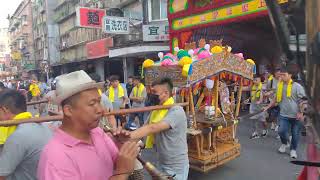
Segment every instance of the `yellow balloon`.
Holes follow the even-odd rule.
[[[211,48],[211,53],[215,54],[220,53],[223,51],[222,47],[218,46],[213,46],[215,47]]]
[[[188,77],[190,66],[191,68],[191,64],[186,64],[188,65],[184,65],[182,71],[182,76],[187,77]]]
[[[143,63],[143,67],[146,68],[150,67],[154,65],[154,61],[150,59],[146,59]]]
[[[186,56],[182,58],[181,58],[178,64],[181,66],[188,65],[186,64],[191,64],[192,63],[192,59],[190,57]]]
[[[255,65],[255,63],[252,59],[248,59],[245,61],[251,64]]]

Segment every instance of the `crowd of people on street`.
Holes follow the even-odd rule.
[[[184,180],[188,179],[189,167],[187,137],[187,119],[183,107],[175,106],[169,109],[155,110],[149,113],[139,112],[126,115],[113,115],[103,116],[107,112],[124,109],[139,108],[156,105],[171,105],[175,103],[173,95],[173,82],[167,78],[156,80],[148,90],[140,76],[129,77],[126,84],[120,83],[120,77],[116,75],[110,76],[104,83],[98,74],[88,74],[83,71],[76,71],[71,73],[58,76],[48,84],[33,79],[25,82],[13,81],[0,82],[0,120],[15,120],[31,118],[32,114],[27,110],[27,101],[48,100],[47,111],[63,114],[62,123],[33,123],[21,124],[16,126],[0,127],[0,179],[32,180],[81,179],[99,180],[104,179],[126,179],[136,170],[141,170],[142,166],[136,158],[142,147],[149,148],[155,148],[158,156],[160,170],[178,180]],[[297,149],[303,125],[303,116],[300,105],[305,100],[305,93],[303,87],[293,80],[291,72],[284,68],[277,68],[273,74],[269,73],[263,78],[256,74],[252,85],[243,89],[251,94],[246,104],[250,104],[249,113],[253,115],[254,128],[250,139],[268,136],[269,122],[272,130],[278,131],[281,142],[279,152],[284,154],[289,146],[291,158],[297,158]],[[111,127],[112,131],[106,134],[102,128],[106,126]],[[145,146],[140,146],[143,140]],[[292,138],[288,137],[290,132]]]
[[[121,84],[118,75],[110,76],[106,82],[102,82],[97,74],[88,74],[82,70],[56,77],[45,93],[42,93],[41,84],[35,80],[31,81],[27,90],[32,96],[31,101],[49,100],[47,108],[63,115],[62,122],[57,124],[49,123],[32,123],[20,124],[16,126],[0,127],[0,137],[5,137],[1,143],[0,166],[0,179],[34,180],[67,179],[88,179],[92,180],[111,179],[120,180],[129,178],[137,170],[142,169],[142,165],[136,158],[142,148],[156,148],[159,160],[160,171],[179,180],[187,180],[189,168],[187,141],[187,124],[186,115],[182,107],[177,106],[164,110],[153,110],[150,114],[136,113],[125,115],[111,115],[104,117],[105,113],[116,110],[149,106],[154,105],[172,105],[176,102],[173,97],[173,85],[171,80],[166,78],[155,81],[152,85],[151,91],[145,87],[140,77],[130,77],[128,84]],[[15,120],[32,118],[32,114],[28,110],[27,103],[28,98],[16,88],[12,88],[0,82],[0,120]],[[107,125],[113,128],[110,132],[106,134],[102,128]],[[57,108],[52,108],[53,104]]]

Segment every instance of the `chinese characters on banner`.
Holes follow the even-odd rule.
[[[120,34],[129,34],[129,19],[124,17],[106,16],[105,16],[103,20],[103,29],[105,33]]]
[[[170,39],[169,34],[169,25],[167,24],[154,24],[150,25],[143,25],[143,41],[168,41]]]
[[[96,28],[101,28],[102,26],[102,20],[105,15],[106,15],[106,11],[103,9],[96,9],[84,7],[78,7],[76,12],[77,18],[77,24],[79,27]]]
[[[265,1],[266,0],[248,0],[242,2],[225,7],[217,8],[213,9],[209,11],[200,12],[199,14],[191,14],[190,16],[186,16],[173,19],[171,24],[172,28],[173,31],[180,30],[185,28],[189,28],[195,26],[221,21],[225,21],[230,19],[234,19],[239,17],[244,16],[261,13],[261,12],[265,11],[266,12],[267,11],[267,7]],[[283,4],[288,2],[288,0],[277,0],[279,4]]]

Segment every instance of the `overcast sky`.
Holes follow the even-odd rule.
[[[0,28],[7,27],[8,27],[8,22],[7,18],[8,14],[12,15],[18,6],[19,4],[22,0],[0,0]]]

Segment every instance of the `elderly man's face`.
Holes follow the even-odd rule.
[[[79,94],[77,99],[71,108],[72,110],[70,111],[71,113],[73,123],[79,123],[80,127],[84,129],[88,129],[89,130],[97,127],[101,118],[103,114],[103,109],[100,103],[101,99],[101,97],[99,94],[97,89],[92,89],[81,92],[80,94]]]

